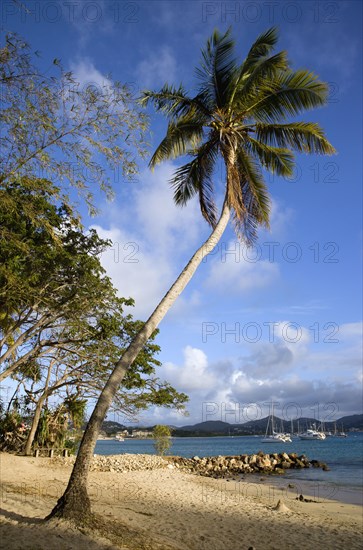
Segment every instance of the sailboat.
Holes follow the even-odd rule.
[[[280,433],[274,431],[274,421],[273,406],[272,408],[271,414],[268,419],[266,431],[264,438],[261,439],[261,442],[266,443],[282,443],[293,442],[288,434]]]
[[[341,430],[340,432],[336,432],[336,422],[335,425],[335,436],[337,437],[341,437],[346,438],[347,436],[347,435],[344,431],[343,426],[343,422],[341,425]]]

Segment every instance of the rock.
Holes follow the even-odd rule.
[[[295,458],[296,453],[264,454],[261,450],[258,454],[231,456],[198,457],[188,458],[174,456],[165,458],[154,455],[141,455],[127,454],[108,456],[94,455],[91,465],[91,471],[106,471],[111,472],[115,475],[124,472],[142,470],[153,470],[161,468],[166,468],[170,470],[179,469],[194,475],[219,478],[232,477],[241,474],[274,474],[283,475],[288,468],[301,468],[310,467],[309,459],[304,455]],[[55,457],[53,461],[62,465],[72,465],[76,457]],[[310,465],[322,468],[326,471],[330,470],[328,466],[314,459]]]
[[[284,453],[283,453],[280,455],[283,460],[291,463],[292,462],[289,456],[285,451]]]
[[[264,457],[258,457],[257,459],[257,463],[259,466],[260,467],[264,469],[271,469],[271,461],[269,457],[262,456]]]

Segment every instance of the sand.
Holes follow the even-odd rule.
[[[151,471],[109,472],[91,472],[89,482],[93,510],[99,519],[99,531],[81,531],[69,524],[60,521],[42,522],[42,518],[50,512],[58,497],[62,494],[70,474],[71,468],[51,459],[23,457],[0,453],[1,488],[0,547],[4,549],[39,550],[92,550],[105,549],[142,550],[248,550],[251,546],[256,550],[362,549],[362,507],[334,501],[302,502],[295,500],[295,494],[270,486],[267,479],[261,484],[210,479],[193,475],[168,467]]]

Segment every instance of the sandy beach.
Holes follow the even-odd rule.
[[[5,549],[39,550],[104,549],[141,550],[247,550],[252,547],[256,550],[323,549],[360,549],[362,545],[362,507],[334,501],[302,502],[270,485],[267,478],[262,484],[210,479],[179,471],[166,463],[162,469],[119,472],[91,472],[89,485],[93,509],[98,519],[98,531],[79,530],[65,522],[55,521],[43,523],[42,518],[50,512],[58,497],[62,494],[71,471],[71,464],[62,463],[60,459],[22,457],[0,453],[1,479],[0,546]],[[284,504],[275,509],[280,499]]]

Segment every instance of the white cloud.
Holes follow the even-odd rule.
[[[153,52],[148,55],[148,57],[139,63],[136,69],[136,74],[138,79],[142,84],[143,88],[147,88],[162,87],[166,82],[171,83],[176,83],[177,67],[177,63],[169,47],[165,46],[158,51]]]
[[[171,276],[169,264],[162,257],[156,262],[155,255],[146,248],[145,243],[131,233],[117,228],[105,229],[99,226],[94,226],[101,238],[112,240],[112,247],[103,254],[101,261],[116,288],[118,289],[120,296],[131,297],[135,300],[135,307],[131,309],[134,317],[145,319],[150,315],[165,292],[169,284]]]
[[[276,402],[276,415],[284,410],[298,411],[294,416],[318,416],[323,420],[334,410],[335,418],[360,411],[362,403],[362,383],[360,340],[353,323],[348,325],[353,334],[348,346],[336,347],[327,353],[325,348],[317,347],[307,328],[302,327],[302,337],[294,343],[282,339],[283,330],[276,330],[276,340],[270,343],[265,340],[245,348],[251,352],[242,358],[227,358],[211,361],[203,350],[188,345],[183,352],[183,360],[178,363],[166,363],[158,369],[158,375],[169,380],[180,391],[184,391],[191,397],[187,407],[191,417],[187,421],[183,418],[169,417],[167,411],[162,413],[165,422],[174,422],[179,425],[192,424],[205,420],[220,420],[232,423],[241,423],[253,418],[267,416],[270,401]],[[281,328],[287,322],[280,322]]]
[[[213,257],[209,275],[206,282],[207,287],[217,292],[225,292],[228,288],[228,293],[237,294],[259,288],[266,287],[277,279],[279,272],[278,264],[262,260],[257,260],[258,256],[253,256],[254,252],[249,253],[242,244],[231,241],[228,244],[222,243],[217,251],[217,256]]]
[[[106,77],[97,69],[92,61],[88,57],[84,57],[70,63],[70,68],[76,80],[80,85],[83,89],[89,86],[94,86],[100,89],[108,88],[112,88],[112,82]]]
[[[178,388],[182,388],[186,393],[197,390],[203,390],[208,391],[216,386],[217,380],[213,372],[210,371],[208,364],[207,357],[203,351],[197,348],[188,346],[183,350],[184,362],[182,366],[179,366],[172,363],[165,363],[162,370],[163,374],[168,380]]]
[[[363,333],[363,323],[361,322],[357,322],[353,323],[349,323],[343,324],[339,326],[339,335],[340,339],[346,341],[346,340],[350,340],[353,338],[361,338]]]
[[[102,255],[102,263],[122,296],[135,298],[136,306],[133,310],[135,316],[145,318],[151,313],[196,249],[203,241],[207,228],[201,217],[196,201],[191,201],[189,205],[182,209],[174,205],[172,191],[168,182],[176,166],[171,163],[165,163],[152,173],[146,170],[140,174],[140,180],[144,183],[128,197],[128,204],[121,210],[113,205],[108,207],[109,227],[99,224],[93,226],[101,237],[109,239],[113,242],[112,248]],[[181,303],[172,309],[174,316],[177,312],[185,314],[188,308],[199,303],[199,295],[193,292],[189,300],[182,296]]]
[[[279,238],[284,237],[288,230],[290,225],[294,218],[295,213],[293,209],[290,207],[285,206],[279,203],[275,199],[271,199],[270,225],[270,230],[269,235],[274,238]]]
[[[176,207],[173,200],[173,191],[169,182],[177,166],[171,162],[165,162],[153,171],[155,172],[145,171],[139,177],[143,183],[142,187],[135,192],[135,213],[142,232],[144,236],[160,254],[168,256],[172,258],[186,250],[194,253],[192,246],[198,239],[200,234],[204,234],[206,225],[202,220],[198,205],[196,200],[191,200],[185,208]]]

